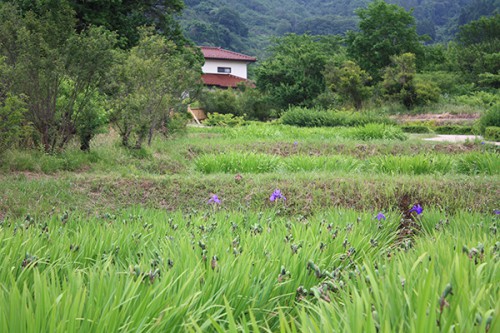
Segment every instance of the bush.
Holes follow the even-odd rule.
[[[171,137],[171,136],[179,133],[183,133],[186,131],[186,127],[191,117],[188,113],[184,112],[183,113],[177,112],[168,116],[164,121],[163,125],[160,129],[160,133],[164,135],[167,138]]]
[[[500,127],[494,126],[489,126],[491,127],[486,127],[484,138],[488,140],[497,141],[497,142],[500,141]]]
[[[243,116],[248,119],[259,120],[267,120],[270,116],[270,104],[269,97],[261,94],[258,90],[247,87],[242,87],[239,89],[218,90],[205,91],[201,97],[200,105],[208,113],[231,114],[238,116]]]
[[[205,125],[210,126],[220,126],[227,127],[241,126],[245,124],[245,121],[243,117],[234,116],[233,114],[208,113],[207,118],[204,122]]]
[[[236,92],[231,89],[225,90],[217,89],[215,90],[211,90],[206,92],[202,95],[201,100],[202,107],[207,113],[230,114],[239,116],[243,114],[240,109],[238,104]]]
[[[371,123],[391,124],[393,122],[390,119],[377,113],[371,112],[358,112],[336,111],[320,111],[320,110],[295,107],[286,111],[281,118],[282,124],[304,127],[333,127],[342,126],[349,127],[365,125]]]
[[[499,102],[486,111],[481,117],[479,121],[479,125],[480,133],[484,135],[487,127],[500,127],[500,102]]]
[[[478,91],[471,94],[459,96],[456,99],[459,104],[464,104],[474,106],[480,106],[486,108],[493,106],[500,103],[500,93],[497,91],[490,92],[482,91]]]
[[[431,133],[432,131],[429,127],[422,125],[403,125],[405,126],[400,126],[401,130],[406,133]]]
[[[267,120],[271,117],[269,97],[260,93],[257,89],[247,88],[245,90],[238,94],[238,107],[241,111],[242,114],[246,116],[246,119],[257,120],[263,121]]]
[[[435,132],[439,134],[446,134],[465,135],[469,135],[474,134],[472,126],[449,125],[445,125],[447,126],[439,126],[434,129]]]
[[[439,88],[443,94],[458,95],[465,94],[470,91],[473,87],[473,85],[469,83],[465,83],[463,76],[458,73],[453,72],[439,71],[434,71],[418,74],[416,74],[417,81],[426,82],[431,82]]]
[[[24,106],[24,102],[18,97],[8,95],[4,100],[0,100],[0,154],[9,148],[15,145],[15,144],[26,130],[23,125],[25,109]]]
[[[432,82],[428,81],[416,81],[415,86],[415,90],[416,94],[414,104],[419,106],[424,105],[435,103],[439,101],[441,91],[437,85]]]

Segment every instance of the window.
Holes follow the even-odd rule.
[[[217,69],[218,73],[227,73],[227,74],[231,73],[231,68],[229,67],[218,67]]]

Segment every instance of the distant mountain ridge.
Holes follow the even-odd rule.
[[[259,55],[272,36],[279,36],[286,33],[335,34],[343,34],[348,30],[356,30],[358,19],[355,13],[356,8],[366,7],[372,0],[213,0],[184,0],[186,6],[180,21],[186,36],[201,45],[218,46],[236,51]],[[417,21],[417,29],[420,34],[428,34],[431,38],[431,42],[447,41],[453,38],[458,26],[478,18],[483,15],[490,15],[496,12],[500,12],[500,0],[388,0],[387,2],[399,5],[408,10],[413,8],[413,14]]]

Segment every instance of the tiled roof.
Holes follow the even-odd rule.
[[[249,82],[248,80],[229,74],[202,74],[202,79],[205,85],[210,86],[214,86],[226,88],[232,87],[233,88],[237,87],[238,84],[242,82]]]
[[[257,58],[235,52],[227,50],[217,47],[201,46],[202,53],[206,59],[217,59],[242,61],[255,62]]]

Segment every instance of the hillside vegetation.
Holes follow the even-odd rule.
[[[358,20],[355,13],[356,9],[366,7],[370,0],[347,0],[335,1],[313,0],[227,0],[185,0],[186,7],[181,18],[181,23],[187,36],[198,44],[219,46],[238,51],[248,52],[252,54],[261,55],[270,36],[278,36],[288,33],[309,33],[314,35],[337,34],[344,34],[347,30],[356,30]],[[402,6],[407,10],[414,9],[413,14],[417,22],[417,30],[419,34],[428,34],[431,42],[446,41],[452,39],[459,26],[477,19],[483,15],[490,15],[499,11],[500,0],[391,0],[386,2]]]

